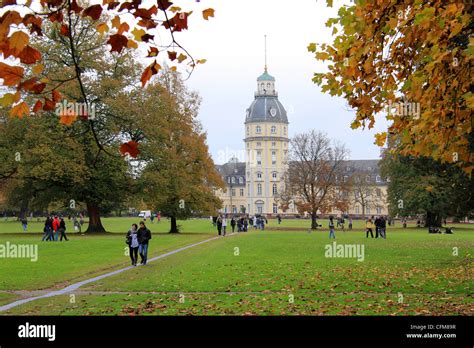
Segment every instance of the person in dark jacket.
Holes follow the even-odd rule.
[[[60,241],[62,241],[63,237],[64,237],[67,242],[68,240],[68,239],[65,232],[66,230],[66,226],[65,222],[63,218],[61,218],[60,221],[59,225],[58,232],[60,235]]]
[[[232,217],[231,222],[232,232],[235,232],[236,221],[234,217]]]
[[[384,217],[381,217],[380,220],[379,224],[380,236],[384,239],[386,239],[386,221]]]
[[[137,236],[139,244],[139,251],[141,258],[141,263],[142,265],[146,265],[147,261],[147,257],[149,241],[152,237],[151,236],[151,231],[146,227],[144,221],[140,222],[140,227],[137,232]]]
[[[379,236],[380,234],[380,218],[378,217],[376,217],[374,222],[375,228],[375,232],[376,232],[375,236],[376,240]]]
[[[50,217],[47,217],[44,226],[44,234],[42,240],[43,241],[47,241],[52,240],[52,221]]]
[[[222,232],[222,219],[220,215],[219,215],[216,221],[217,228],[218,232],[218,235],[221,236]]]

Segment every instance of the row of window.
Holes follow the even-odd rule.
[[[262,184],[257,184],[257,196],[261,196],[263,192],[263,188]],[[277,184],[273,184],[272,187],[272,193],[275,197],[278,193],[278,186]],[[240,197],[243,197],[244,195],[244,189],[240,189]],[[236,189],[232,189],[232,197],[235,197],[236,193]],[[250,186],[249,184],[249,188],[250,190]]]
[[[261,148],[262,147],[262,143],[261,142],[257,142],[256,145],[257,148]],[[277,147],[277,143],[276,142],[272,142],[271,145],[272,148],[276,148]],[[287,143],[285,142],[284,141],[283,145],[286,149],[287,146]],[[247,143],[247,147],[250,147],[250,143]]]
[[[256,153],[256,162],[258,166],[262,165],[262,152],[261,150],[257,150]],[[271,161],[272,165],[277,165],[277,151],[271,151]],[[287,153],[286,149],[284,152],[284,157],[286,160]],[[250,158],[250,149],[248,152],[249,160]]]
[[[262,127],[259,125],[257,125],[255,129],[255,133],[258,134],[262,134]],[[270,131],[271,134],[277,134],[277,127],[275,126],[271,126]],[[287,128],[285,125],[283,128],[283,135],[286,136],[287,134]],[[250,126],[247,126],[247,136],[250,136]]]
[[[233,177],[228,177],[227,181],[228,181],[229,184],[237,184],[237,179],[239,184],[244,184],[244,177],[240,176],[239,178],[238,176],[238,179],[236,177],[232,176]]]
[[[238,191],[240,191],[240,196],[243,197],[244,195],[244,189],[242,188]],[[233,189],[231,191],[232,196],[235,197],[236,195],[236,191],[237,190]]]
[[[380,175],[376,175],[375,178],[375,182],[378,183],[382,183],[382,179]],[[368,183],[372,182],[372,177],[371,175],[367,175],[364,180]],[[356,183],[360,183],[361,178],[360,176],[356,176],[354,179],[354,180]],[[343,177],[343,182],[347,182],[349,178],[349,176],[345,175]],[[336,182],[340,181],[339,180],[339,179],[336,175]]]

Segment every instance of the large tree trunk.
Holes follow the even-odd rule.
[[[87,208],[89,219],[89,224],[86,233],[97,233],[106,232],[105,229],[102,224],[100,214],[100,210],[97,204],[87,202]]]
[[[179,230],[178,230],[176,217],[172,216],[171,218],[170,216],[171,222],[171,226],[170,233],[179,233]]]
[[[316,230],[318,226],[316,216],[317,216],[316,213],[311,213],[311,228],[312,230]]]
[[[441,215],[437,213],[429,212],[427,212],[426,218],[425,227],[441,227]]]
[[[29,205],[29,200],[27,199],[23,199],[21,202],[20,210],[18,218],[20,220],[26,218],[27,218],[28,209]]]

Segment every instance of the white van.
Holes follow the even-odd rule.
[[[150,218],[151,216],[151,211],[149,210],[145,210],[147,211],[139,211],[141,212],[137,215],[140,217],[145,218]]]

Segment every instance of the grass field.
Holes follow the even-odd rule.
[[[350,232],[336,231],[337,244],[356,244],[364,246],[364,259],[325,257],[325,247],[329,242],[327,230],[307,233],[308,220],[284,220],[281,226],[270,220],[269,228],[278,227],[282,230],[253,231],[212,241],[131,270],[82,287],[74,293],[75,303],[68,294],[35,301],[14,308],[1,314],[70,315],[267,315],[346,315],[350,314],[369,315],[379,314],[398,315],[474,315],[472,257],[474,249],[474,226],[463,225],[456,226],[454,235],[429,235],[425,229],[390,227],[387,232],[387,239],[366,239],[361,222],[355,222],[355,230]],[[103,219],[107,229],[116,233],[93,236],[71,234],[69,242],[38,242],[42,235],[37,233],[13,233],[22,227],[18,222],[0,222],[0,243],[38,243],[39,257],[37,263],[24,259],[0,259],[0,305],[22,297],[29,297],[41,291],[63,288],[69,284],[129,265],[129,260],[125,252],[124,234],[129,225],[138,220],[126,218]],[[153,233],[150,257],[215,236],[214,229],[208,220],[192,220],[180,222],[184,234],[168,234],[169,223],[165,219],[159,224],[148,224]],[[35,232],[35,225],[30,223],[31,230]]]

